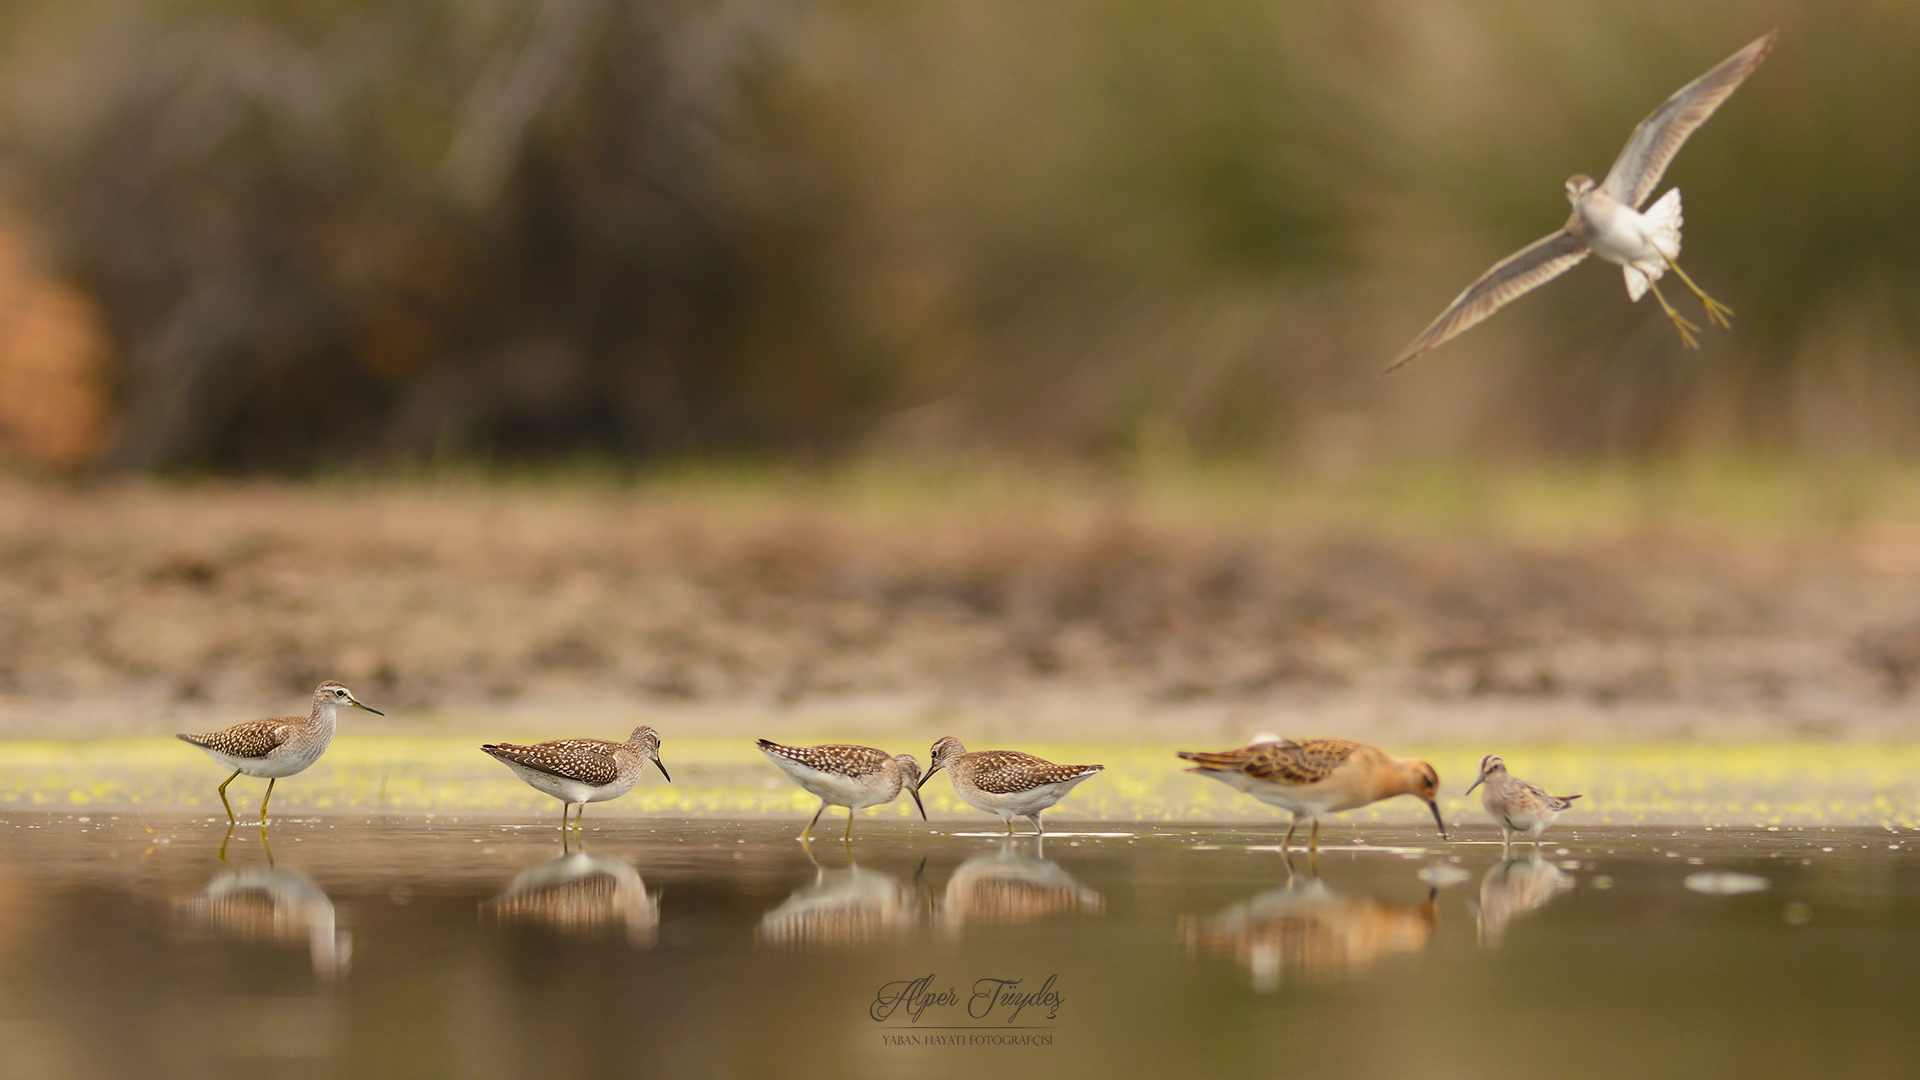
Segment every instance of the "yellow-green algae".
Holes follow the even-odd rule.
[[[1563,824],[1882,825],[1920,827],[1920,743],[1878,745],[1789,743],[1500,747],[1513,773],[1559,794],[1582,794]],[[274,806],[280,813],[481,813],[535,817],[558,813],[553,799],[534,791],[482,753],[472,737],[342,736],[315,766],[275,787]],[[198,751],[171,739],[0,742],[0,809],[197,811],[220,812],[215,790],[225,771]],[[1187,774],[1168,745],[1035,744],[1024,748],[1060,762],[1101,762],[1108,769],[1075,790],[1050,816],[1058,820],[1143,821],[1285,820],[1285,815],[1217,783]],[[630,795],[589,811],[596,816],[759,817],[811,814],[819,803],[783,776],[747,739],[670,739],[662,754],[676,781],[668,784],[652,771]],[[1449,823],[1485,821],[1476,797],[1463,797],[1483,751],[1459,746],[1395,747],[1433,762],[1442,777],[1442,809]],[[958,802],[945,778],[936,776],[923,793],[930,814],[995,823]],[[1426,819],[1412,799],[1400,798],[1352,812],[1350,819],[1416,824]],[[265,783],[244,776],[228,788],[237,812],[256,808]],[[863,814],[913,815],[905,799]]]

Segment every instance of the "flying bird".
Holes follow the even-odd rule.
[[[1772,49],[1777,32],[1768,32],[1676,92],[1636,127],[1607,175],[1597,185],[1586,174],[1571,176],[1564,188],[1574,211],[1561,228],[1502,260],[1466,288],[1385,370],[1391,371],[1474,326],[1514,299],[1562,274],[1593,253],[1622,267],[1629,296],[1635,303],[1650,289],[1688,347],[1698,349],[1697,325],[1684,318],[1663,296],[1656,281],[1671,269],[1703,303],[1709,321],[1728,328],[1731,309],[1711,298],[1678,266],[1682,219],[1679,188],[1671,188],[1645,212],[1640,209],[1685,141],[1737,89]]]

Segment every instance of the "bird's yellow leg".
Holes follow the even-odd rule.
[[[821,806],[800,835],[799,839],[804,842],[809,840],[812,829],[824,812],[828,804],[823,800]]]
[[[1687,320],[1667,301],[1655,282],[1648,278],[1648,284],[1664,312],[1676,328],[1684,344],[1688,347],[1696,350],[1700,347],[1693,333],[1701,328]]]
[[[849,814],[846,829],[843,838],[843,843],[850,843],[851,832],[855,811],[853,807],[849,807]]]
[[[272,791],[277,778],[270,778],[269,785],[262,802],[260,820],[263,827],[267,820],[267,807],[270,800]]]
[[[1281,847],[1281,853],[1286,853],[1297,828],[1297,814],[1290,822],[1288,831],[1283,839]]]
[[[1309,849],[1310,855],[1317,855],[1317,841],[1319,829],[1318,817],[1313,818],[1310,834]]]
[[[218,792],[230,820],[230,825],[236,823],[237,819],[225,794],[227,786],[241,773],[237,768],[218,788]]]
[[[1729,317],[1734,314],[1733,310],[1710,297],[1682,270],[1674,260],[1662,253],[1665,263],[1701,301],[1706,310],[1710,321],[1724,328],[1730,329]]]

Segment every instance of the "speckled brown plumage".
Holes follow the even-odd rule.
[[[1102,770],[1103,766],[1059,765],[1020,751],[996,750],[970,754],[970,773],[974,784],[982,790],[995,793],[1009,794],[1024,791],[1046,784],[1061,782]]]
[[[194,745],[238,758],[256,759],[265,757],[285,743],[295,729],[306,718],[284,717],[244,722],[219,731],[203,734],[180,733],[176,737]]]
[[[504,764],[530,786],[561,801],[563,828],[571,805],[588,803],[618,798],[636,786],[649,760],[670,783],[671,777],[659,755],[660,737],[651,727],[641,725],[623,742],[584,738],[551,740],[533,744],[482,744],[482,750]]]
[[[849,744],[827,744],[809,747],[788,746],[760,738],[755,744],[798,784],[822,800],[821,808],[800,835],[802,840],[809,838],[813,826],[828,805],[846,806],[850,810],[846,838],[850,838],[853,812],[858,809],[887,803],[906,790],[925,819],[917,791],[921,773],[917,761],[909,754],[891,755],[875,748]]]
[[[928,777],[944,768],[949,772],[956,795],[971,807],[1003,817],[1011,834],[1013,820],[1020,816],[1032,821],[1038,833],[1045,833],[1038,815],[1062,799],[1078,783],[1103,770],[1103,765],[1059,765],[1021,751],[999,750],[968,752],[959,739],[948,735],[936,741],[931,748],[931,766]]]
[[[610,784],[619,776],[619,765],[614,753],[624,744],[594,739],[560,739],[529,745],[504,743],[483,745],[482,750],[498,759],[511,762],[556,776],[596,785]]]
[[[1359,750],[1372,748],[1354,741],[1330,738],[1255,743],[1229,751],[1211,752],[1182,751],[1177,755],[1207,769],[1241,771],[1254,778],[1278,783],[1304,785],[1322,781]]]
[[[1513,776],[1502,759],[1489,754],[1481,764],[1479,778],[1466,790],[1469,794],[1476,788],[1482,788],[1483,806],[1502,828],[1503,846],[1510,846],[1514,833],[1530,833],[1537,845],[1543,832],[1579,795],[1563,797],[1551,795],[1539,786]]]
[[[762,739],[756,743],[765,752],[783,757],[817,771],[834,773],[851,778],[861,778],[884,772],[893,761],[893,756],[874,748],[849,744],[827,744],[809,747],[789,746]]]
[[[1102,765],[1060,765],[1021,751],[1005,750],[966,752],[954,762],[947,762],[945,767],[959,776],[962,769],[967,779],[979,790],[996,794],[1015,794],[1048,784],[1058,783],[1090,775],[1103,769]]]
[[[266,821],[266,810],[276,779],[303,771],[325,751],[335,733],[337,709],[348,705],[379,715],[385,715],[357,700],[343,684],[329,679],[316,687],[309,715],[248,721],[208,734],[180,733],[175,737],[203,749],[234,771],[217,790],[231,822],[235,818],[226,796],[226,786],[242,773],[270,779],[262,804],[262,823]]]
[[[1197,764],[1191,772],[1214,779],[1269,804],[1290,811],[1295,818],[1280,846],[1285,851],[1301,818],[1312,820],[1308,850],[1317,851],[1318,817],[1323,814],[1348,810],[1406,793],[1426,801],[1443,839],[1447,836],[1437,805],[1438,775],[1427,762],[1393,758],[1377,747],[1346,739],[1318,738],[1301,740],[1269,740],[1219,752],[1179,751],[1177,756]]]

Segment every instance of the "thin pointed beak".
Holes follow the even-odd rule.
[[[943,766],[935,765],[917,782],[914,789],[917,798],[917,793],[932,776],[940,770]]]
[[[653,762],[668,782],[671,782],[671,777],[660,758],[655,755],[652,759]]]
[[[1450,840],[1446,830],[1437,805],[1437,800],[1429,803],[1437,827],[1443,840]]]
[[[385,716],[384,712],[373,708],[349,696],[348,703],[376,715]]]
[[[1485,775],[1483,772],[1476,780],[1466,791],[1464,794],[1469,794],[1479,786],[1485,780]]]
[[[919,796],[917,784],[914,788],[910,788],[909,791],[924,821],[928,820],[924,806]]]

